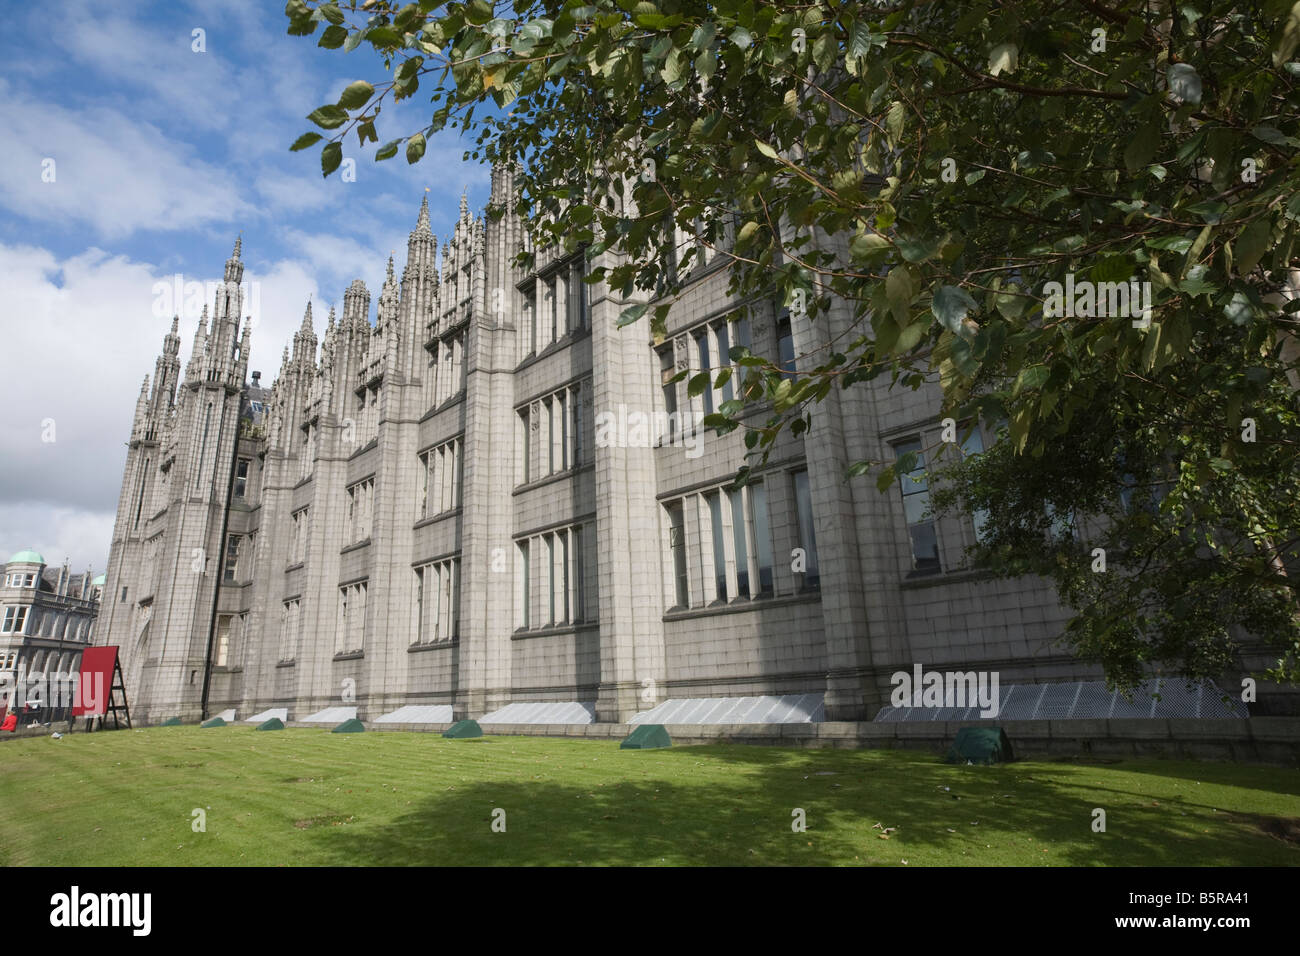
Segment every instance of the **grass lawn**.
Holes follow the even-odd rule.
[[[609,742],[519,737],[448,741],[435,734],[386,732],[345,735],[316,730],[178,727],[12,740],[0,743],[0,865],[539,865],[558,864],[681,865],[1271,865],[1300,863],[1300,770],[1157,760],[1092,762],[1027,761],[994,767],[948,766],[935,755],[909,751],[788,750],[736,744],[626,752]],[[1106,833],[1092,831],[1093,808],[1106,810]],[[792,832],[793,809],[806,811],[807,832]],[[206,833],[191,830],[193,809],[206,812]],[[505,810],[506,832],[492,832],[495,808]]]

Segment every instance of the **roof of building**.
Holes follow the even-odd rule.
[[[46,564],[45,559],[38,553],[33,550],[24,550],[16,553],[11,557],[7,563],[27,563]]]
[[[104,586],[106,580],[105,575],[101,574],[92,579],[91,586]]]

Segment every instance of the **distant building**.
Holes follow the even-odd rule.
[[[79,669],[81,651],[92,642],[104,576],[92,578],[89,571],[74,575],[66,564],[57,568],[47,566],[44,558],[33,550],[24,550],[12,556],[5,564],[0,581],[0,676],[0,707],[20,708],[29,700],[40,700],[44,709],[51,705],[44,683],[58,675],[76,674]]]

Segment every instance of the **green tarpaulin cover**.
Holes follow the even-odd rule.
[[[1014,760],[1010,741],[1001,727],[967,727],[959,730],[952,746],[949,750],[945,759],[949,763],[968,763],[984,765]]]
[[[620,749],[649,749],[672,747],[670,736],[663,725],[655,724],[645,724],[637,727],[620,745]]]
[[[462,739],[482,737],[483,735],[481,728],[476,721],[468,719],[455,722],[442,736],[445,738]]]

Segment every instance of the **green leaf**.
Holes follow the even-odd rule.
[[[321,165],[323,177],[327,177],[331,173],[340,165],[342,157],[342,147],[340,143],[335,142],[331,142],[324,147],[321,154]]]
[[[813,44],[812,52],[813,60],[819,71],[826,72],[835,60],[837,52],[836,40],[832,31],[828,30],[822,33]]]
[[[616,323],[616,328],[622,328],[637,321],[649,309],[647,304],[642,303],[629,306],[624,309]]]
[[[896,243],[904,259],[913,263],[922,263],[934,257],[943,247],[947,243],[948,235],[942,236],[933,236],[914,239],[900,239]]]
[[[1193,239],[1182,236],[1168,236],[1153,240],[1148,240],[1145,244],[1150,248],[1161,250],[1172,250],[1179,253],[1185,252],[1193,245]]]
[[[336,105],[328,104],[320,107],[311,113],[306,118],[322,128],[327,129],[336,129],[349,119],[346,110]]]
[[[886,130],[892,142],[897,143],[901,140],[906,113],[903,103],[895,100],[890,106],[886,116]]]
[[[1161,130],[1159,117],[1144,122],[1135,133],[1124,153],[1124,162],[1130,173],[1134,173],[1149,164],[1159,147]]]
[[[1013,389],[1013,396],[1025,391],[1039,388],[1046,382],[1050,375],[1050,369],[1045,365],[1039,364],[1025,367],[1017,377]]]
[[[1291,8],[1277,34],[1272,54],[1272,61],[1275,68],[1288,61],[1300,41],[1300,2],[1295,2]]]
[[[426,149],[426,141],[425,137],[422,133],[418,133],[408,138],[405,153],[408,164],[413,164],[419,160],[424,154]]]
[[[363,80],[358,80],[349,85],[343,92],[338,102],[339,107],[349,110],[360,108],[367,103],[374,92],[374,88],[370,83]]]
[[[1090,270],[1092,281],[1097,282],[1118,282],[1127,281],[1134,273],[1134,263],[1132,257],[1121,255],[1105,256]]]
[[[298,151],[306,148],[321,140],[323,136],[314,132],[308,132],[296,139],[289,149],[292,151]]]
[[[348,32],[346,28],[341,26],[331,25],[324,30],[318,41],[318,47],[326,49],[337,49],[342,46],[348,37]]]
[[[850,245],[850,252],[854,259],[865,259],[878,252],[890,248],[890,242],[886,237],[876,234],[867,234],[854,237]]]
[[[886,279],[886,294],[891,313],[895,319],[900,329],[906,326],[909,318],[911,302],[914,294],[910,276],[905,268],[901,266],[895,266],[889,273]]]
[[[1234,244],[1237,274],[1244,276],[1250,273],[1268,250],[1271,242],[1272,230],[1271,223],[1267,215],[1261,215],[1245,227]]]
[[[396,155],[403,141],[402,139],[395,139],[386,144],[377,151],[374,157],[376,161],[380,161],[389,159]]]

